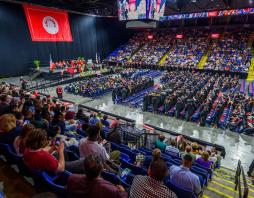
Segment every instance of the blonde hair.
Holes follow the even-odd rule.
[[[16,119],[14,115],[10,114],[5,114],[1,116],[0,117],[0,132],[8,132],[15,128],[16,126]]]

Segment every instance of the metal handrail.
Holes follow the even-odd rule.
[[[239,198],[247,198],[248,196],[249,188],[247,184],[246,178],[243,168],[241,164],[241,162],[239,159],[236,172],[235,177],[235,189],[236,191],[238,187],[238,190]],[[244,189],[243,194],[242,196],[241,179],[241,175],[243,179],[243,183]]]
[[[243,198],[247,198],[248,197],[249,189],[246,179],[246,177],[244,173],[243,167],[241,165],[241,170],[242,174],[243,182],[244,187]]]

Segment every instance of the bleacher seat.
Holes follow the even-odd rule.
[[[185,188],[180,186],[173,183],[168,179],[165,181],[165,185],[171,189],[177,196],[179,198],[195,198],[197,197],[194,192]]]
[[[138,166],[136,166],[124,160],[121,160],[121,166],[122,168],[126,168],[130,169],[132,174],[137,175],[147,175],[147,171],[143,168]]]

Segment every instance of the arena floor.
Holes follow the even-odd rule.
[[[170,117],[151,113],[147,112],[143,112],[139,109],[133,108],[126,106],[113,104],[111,97],[111,93],[103,96],[97,99],[93,99],[64,93],[64,99],[72,101],[77,105],[81,104],[105,111],[136,120],[137,127],[142,127],[144,123],[145,123],[157,126],[161,128],[168,129],[186,135],[193,137],[216,144],[224,146],[226,150],[226,156],[222,163],[226,167],[234,170],[237,166],[238,159],[241,159],[243,166],[246,172],[250,164],[253,159],[254,147],[254,138],[242,134],[240,135],[231,131],[206,127],[201,127],[191,122],[187,122]],[[56,96],[55,87],[52,87],[46,90],[38,90],[52,96]],[[1,79],[0,81],[3,81],[19,85],[19,77],[15,78]]]

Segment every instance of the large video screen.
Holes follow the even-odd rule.
[[[164,15],[166,0],[149,0],[149,7],[148,12],[149,10],[148,18],[151,19],[156,20],[160,20],[160,18],[164,16]]]
[[[134,20],[143,19],[147,19],[147,0],[118,0],[118,8],[119,20]]]

